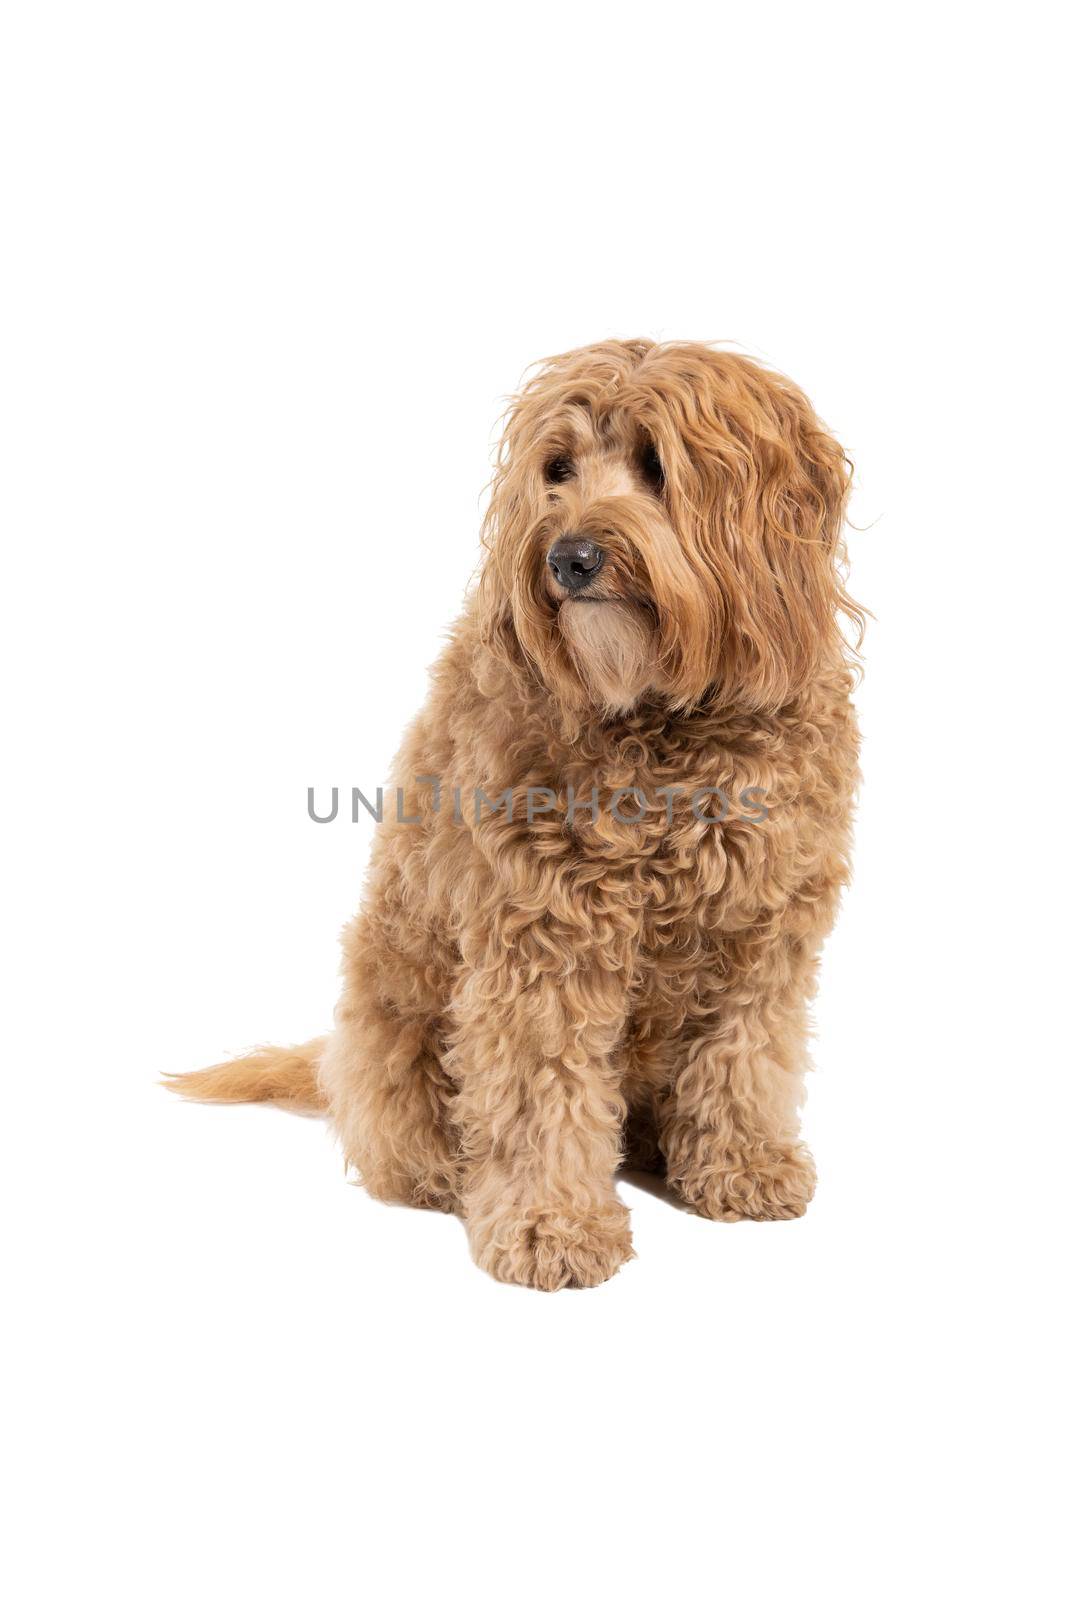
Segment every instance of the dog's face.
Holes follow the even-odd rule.
[[[783,705],[839,641],[837,614],[858,615],[838,581],[839,535],[848,483],[846,458],[793,384],[743,358],[695,344],[656,345],[636,341],[593,346],[546,362],[513,405],[505,429],[486,527],[487,557],[479,596],[483,637],[493,650],[535,674],[564,704],[609,716],[630,710],[645,697],[658,696],[674,709],[693,707],[712,693],[724,702],[759,709]]]

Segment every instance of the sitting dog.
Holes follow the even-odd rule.
[[[403,741],[394,771],[398,803],[377,828],[364,906],[343,934],[344,984],[332,1035],[294,1049],[270,1049],[171,1081],[184,1096],[221,1101],[273,1099],[326,1110],[363,1185],[382,1200],[453,1210],[465,1217],[475,1260],[500,1280],[546,1289],[601,1284],[632,1255],[629,1217],[614,1188],[620,1165],[656,1171],[690,1208],[709,1219],[789,1219],[805,1212],[816,1178],[797,1126],[817,956],[845,882],[858,741],[850,700],[854,658],[840,626],[863,618],[842,587],[841,528],[850,475],[846,457],[795,385],[752,361],[696,343],[603,342],[544,362],[511,407],[486,520],[481,578],[434,670],[427,704]]]

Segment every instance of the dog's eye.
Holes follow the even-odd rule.
[[[546,464],[544,470],[546,481],[553,483],[562,483],[573,476],[573,465],[570,459],[563,454],[550,459]]]
[[[642,474],[648,484],[658,493],[662,492],[665,486],[665,477],[662,465],[657,451],[654,445],[649,443],[642,452],[640,460],[640,466]]]

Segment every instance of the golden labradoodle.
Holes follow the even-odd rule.
[[[189,1098],[228,1101],[271,1099],[327,1110],[365,1187],[383,1200],[455,1210],[464,1216],[476,1261],[499,1279],[546,1289],[600,1284],[632,1256],[628,1213],[614,1189],[620,1164],[654,1169],[695,1212],[715,1220],[796,1218],[812,1196],[815,1172],[798,1132],[807,1025],[819,950],[845,882],[858,741],[850,700],[852,655],[838,624],[862,620],[842,586],[841,528],[850,475],[846,457],[794,384],[748,359],[698,344],[599,343],[545,362],[512,406],[487,514],[482,577],[434,671],[429,700],[402,743],[361,911],[343,935],[344,983],[333,1035],[293,1049],[270,1049],[172,1081]]]

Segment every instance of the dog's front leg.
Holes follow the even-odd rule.
[[[532,930],[511,949],[468,973],[457,992],[454,1010],[458,1022],[452,1053],[461,1086],[453,1108],[464,1158],[463,1204],[475,1260],[498,1279],[547,1290],[597,1285],[611,1276],[632,1254],[628,1214],[613,1189],[625,1112],[617,1073],[610,1058],[625,1016],[620,978],[594,963],[572,970],[573,940],[557,967],[548,951],[565,947],[543,931]]]
[[[798,1117],[806,1058],[806,1003],[813,979],[815,956],[802,942],[785,940],[765,946],[757,960],[739,946],[731,952],[736,966],[717,996],[713,1020],[703,1033],[685,1039],[677,1073],[661,1115],[661,1141],[670,1185],[700,1214],[717,1219],[787,1219],[802,1215],[814,1191],[816,1172],[799,1135]]]

